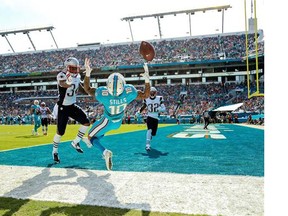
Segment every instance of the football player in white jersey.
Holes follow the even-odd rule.
[[[155,87],[151,87],[150,92],[150,97],[144,100],[143,106],[141,107],[139,112],[142,113],[146,107],[147,109],[147,118],[146,122],[147,126],[146,141],[146,148],[145,146],[146,151],[150,151],[151,149],[151,144],[152,136],[155,136],[157,132],[158,127],[159,115],[160,112],[165,112],[166,108],[163,102],[163,97],[161,96],[157,96],[157,90]]]
[[[57,113],[53,113],[56,118],[57,130],[53,140],[53,149],[52,153],[53,157],[55,163],[60,163],[60,159],[58,153],[58,146],[60,142],[61,138],[65,133],[66,128],[69,118],[69,117],[73,119],[81,124],[76,137],[71,143],[72,147],[76,149],[78,153],[83,153],[79,143],[83,137],[90,125],[88,117],[82,108],[76,104],[76,97],[80,82],[81,75],[79,74],[80,70],[79,62],[75,57],[70,57],[64,62],[65,70],[60,72],[57,76],[57,80],[59,96],[58,101],[54,110]]]
[[[125,111],[128,104],[135,100],[142,100],[149,97],[150,91],[150,85],[149,72],[147,63],[144,64],[144,73],[140,74],[144,79],[145,83],[145,87],[144,91],[138,90],[131,84],[126,84],[125,79],[122,74],[115,72],[108,76],[106,86],[102,86],[95,88],[90,86],[90,74],[91,70],[89,64],[90,60],[86,58],[85,63],[86,72],[84,80],[84,88],[87,93],[92,96],[98,101],[103,104],[104,108],[104,114],[101,119],[95,122],[89,130],[88,134],[88,138],[83,138],[83,140],[87,145],[91,147],[92,145],[98,148],[103,156],[105,160],[107,170],[111,170],[113,165],[112,162],[112,152],[104,147],[101,143],[101,139],[108,131],[117,129],[121,126]]]
[[[46,107],[46,103],[45,102],[41,102],[40,107],[41,122],[43,135],[47,135],[48,129],[48,115],[52,114],[51,109],[50,111],[49,107]]]

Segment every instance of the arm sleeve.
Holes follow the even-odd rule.
[[[163,97],[160,97],[160,106],[158,110],[160,112],[165,112],[166,110],[166,108],[163,102],[164,102],[163,99]]]

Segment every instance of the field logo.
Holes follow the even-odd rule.
[[[176,138],[203,138],[220,139],[226,139],[226,137],[214,126],[216,125],[209,125],[209,130],[207,130],[203,129],[203,125],[194,125],[194,126],[186,128],[184,128],[185,130],[181,132],[176,133],[169,136],[169,137]],[[223,127],[222,129],[224,129]]]

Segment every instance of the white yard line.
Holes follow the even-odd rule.
[[[234,124],[238,126],[243,126],[253,128],[260,129],[264,130],[264,126],[262,125],[256,125],[244,123],[240,124]]]
[[[105,171],[78,169],[48,168],[17,166],[0,166],[0,196],[27,199],[66,202],[64,203],[83,204],[145,210],[149,211],[172,212],[195,214],[199,214],[237,216],[251,215],[259,216],[264,215],[264,177],[239,176],[219,175],[204,175],[146,172],[129,172]]]

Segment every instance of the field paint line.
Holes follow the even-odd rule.
[[[12,148],[4,150],[0,150],[0,153],[3,152],[15,150],[30,148],[42,146],[49,145],[53,145],[53,137],[51,140],[51,143],[47,143],[36,145],[24,147],[14,148]],[[111,134],[107,134],[104,136],[110,136],[122,134],[129,133],[137,132],[147,130],[147,128],[143,128],[145,129],[141,129],[133,131],[128,131],[120,132]],[[163,128],[168,127],[175,126],[177,125],[164,125],[158,128]],[[61,140],[61,143],[67,142],[71,142],[73,140]]]
[[[77,169],[51,168],[30,167],[22,166],[0,166],[0,196],[27,199],[47,201],[55,201],[74,204],[82,204],[143,210],[148,211],[173,212],[191,214],[197,214],[220,215],[226,216],[235,215],[239,216],[250,215],[260,216],[264,214],[264,177],[242,176],[216,175],[182,174],[170,173],[146,172],[130,172],[108,171]]]
[[[40,147],[38,146],[52,145],[53,147],[53,139],[51,143],[40,144],[31,146],[30,146],[15,148],[13,148],[4,150],[0,150],[0,153],[3,152],[17,150],[29,148]],[[71,142],[71,140],[69,141],[61,141],[61,143],[64,142]],[[51,148],[52,150],[52,147]]]
[[[264,126],[259,125],[255,125],[243,123],[241,124],[235,124],[233,125],[248,127],[261,130],[264,130]]]

